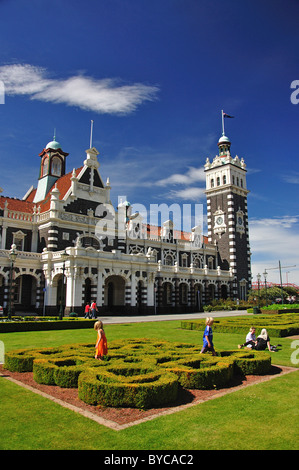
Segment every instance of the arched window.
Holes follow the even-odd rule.
[[[215,187],[214,186],[214,179],[211,179],[211,188]]]
[[[61,162],[60,158],[56,157],[55,156],[52,160],[51,170],[51,174],[54,176],[61,176]]]
[[[49,158],[47,157],[46,156],[42,164],[42,176],[46,176],[48,174],[48,170]]]
[[[172,266],[173,264],[173,258],[172,256],[168,254],[165,258],[165,265]]]
[[[220,177],[217,177],[217,186],[221,185],[220,184]]]
[[[226,175],[224,175],[223,178],[223,183],[225,186],[226,182]]]

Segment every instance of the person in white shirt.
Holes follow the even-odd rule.
[[[247,334],[245,343],[244,343],[240,345],[239,343],[238,348],[241,349],[242,347],[246,347],[251,349],[255,347],[257,343],[255,332],[256,331],[255,327],[251,327],[249,333]]]

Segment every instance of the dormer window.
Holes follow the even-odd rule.
[[[48,173],[49,158],[47,157],[45,157],[45,158],[42,165],[42,176],[46,176]]]
[[[52,161],[51,170],[51,174],[54,176],[61,176],[61,167],[62,167],[60,158],[56,157],[53,157]]]

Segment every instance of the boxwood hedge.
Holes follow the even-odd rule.
[[[273,315],[262,315],[254,316],[254,318],[248,317],[234,317],[214,318],[213,331],[224,333],[239,333],[244,334],[248,333],[250,327],[253,326],[259,329],[266,328],[270,337],[284,337],[299,334],[299,314],[294,313],[292,314],[284,314],[283,316]],[[181,328],[192,330],[200,330],[204,331],[205,325],[205,319],[201,319],[199,320],[186,320],[181,322]]]
[[[133,339],[129,340],[117,340],[109,343],[109,350],[103,361],[94,360],[94,344],[75,344],[52,348],[9,351],[5,357],[5,369],[22,372],[32,371],[35,382],[51,385],[56,385],[66,388],[78,388],[78,395],[80,399],[89,404],[107,406],[148,408],[174,402],[176,398],[180,387],[191,389],[206,389],[219,388],[228,384],[234,374],[266,374],[271,368],[271,356],[265,352],[232,350],[228,351],[219,351],[216,356],[200,354],[200,347],[188,344],[156,340],[142,339]]]

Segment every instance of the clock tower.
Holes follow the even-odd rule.
[[[235,299],[241,299],[246,300],[248,291],[251,287],[251,273],[250,250],[248,228],[247,197],[248,192],[246,182],[246,166],[243,158],[235,157],[233,159],[230,153],[231,142],[224,132],[224,125],[222,136],[218,142],[219,154],[210,162],[208,157],[205,164],[206,182],[207,212],[208,222],[208,242],[217,245],[218,249],[218,264],[220,268],[226,270],[231,269],[233,276],[233,295]]]

